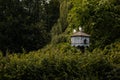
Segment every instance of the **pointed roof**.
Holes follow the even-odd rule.
[[[70,37],[80,37],[78,36],[82,37],[81,36],[85,37],[89,37],[91,35],[87,35],[89,34],[82,32],[84,31],[78,31],[80,32],[76,32]]]

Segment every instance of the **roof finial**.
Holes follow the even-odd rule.
[[[79,28],[80,31],[82,31],[81,25]]]
[[[73,32],[74,34],[76,31],[76,29],[74,29]]]

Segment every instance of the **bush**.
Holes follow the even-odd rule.
[[[5,57],[1,57],[0,60],[0,79],[3,80],[43,80],[118,80],[120,79],[119,75],[120,71],[119,63],[116,62],[119,61],[120,57],[116,58],[115,57],[119,56],[120,51],[118,54],[114,54],[114,57],[110,57],[112,56],[108,54],[104,54],[104,51],[97,50],[97,49],[92,52],[86,52],[86,54],[81,54],[78,49],[78,51],[67,44],[63,43],[65,44],[59,44],[58,46],[54,46],[52,49],[49,45],[48,47],[49,47],[48,49],[40,50],[37,52],[30,52],[29,54],[15,55],[17,54],[11,55],[9,55]],[[47,50],[49,51],[46,51]],[[55,51],[56,50],[58,51]]]
[[[55,35],[52,40],[52,43],[55,44],[67,42],[71,42],[67,39],[69,39],[67,35],[63,34],[59,34],[61,35]]]

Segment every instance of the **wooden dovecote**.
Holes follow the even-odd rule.
[[[81,28],[79,30],[81,31],[76,32],[75,29],[73,35],[71,37],[71,46],[80,47],[89,47],[90,43],[90,35],[86,33],[83,32]]]

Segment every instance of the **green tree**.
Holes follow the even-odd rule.
[[[76,0],[75,1],[69,0],[70,4],[72,7],[69,12],[68,17],[68,25],[69,23],[67,30],[68,31],[69,31],[74,28],[81,26],[83,27],[84,31],[90,34],[91,36],[91,40],[92,46],[91,44],[91,49],[93,49],[97,47],[104,48],[105,46],[110,44],[113,43],[120,38],[119,36],[120,30],[120,25],[119,21],[120,15],[120,8],[119,4],[120,5],[118,0],[110,0],[112,1],[108,0],[78,0],[80,1]]]
[[[60,13],[59,7],[60,9],[60,4],[59,0],[50,0],[48,4],[45,5],[46,13],[45,17],[46,21],[47,32],[48,30],[50,32],[53,26],[57,21],[59,17]]]
[[[97,47],[104,48],[105,46],[115,42],[119,37],[120,29],[120,25],[119,21],[120,15],[119,10],[120,12],[119,6],[120,4],[118,2],[120,1],[115,2],[117,1],[112,2],[114,1],[108,1],[110,0],[105,1],[102,0],[94,2],[90,1],[89,0],[88,8],[85,12],[87,11],[87,15],[82,16],[85,18],[84,24],[86,32],[87,31],[91,34],[92,38],[91,36],[92,45],[94,46],[93,48]]]
[[[56,21],[59,16],[59,6],[60,5],[55,5],[60,3],[57,2],[57,0],[54,2],[53,0],[53,3],[55,4],[50,3],[52,2],[51,0],[49,4],[48,2],[45,1],[47,0],[9,0],[11,1],[5,0],[1,0],[0,3],[0,49],[5,55],[6,51],[9,51],[10,53],[15,52],[22,52],[23,48],[24,49],[27,51],[35,50],[41,48],[47,43],[50,41],[50,30],[53,25]],[[53,10],[56,9],[57,12],[55,16]],[[53,19],[53,23],[52,21],[51,19]],[[55,7],[57,6],[57,8]],[[49,22],[48,20],[49,18]]]

